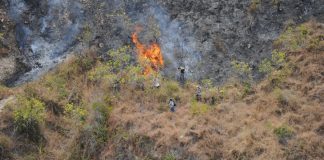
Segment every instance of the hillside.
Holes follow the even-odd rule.
[[[176,79],[164,77],[151,65],[153,74],[142,74],[148,67],[144,64],[133,61],[132,56],[140,49],[128,46],[110,50],[106,53],[107,59],[95,48],[84,51],[84,54],[69,57],[65,62],[39,79],[13,88],[0,87],[0,159],[128,159],[160,159],[164,160],[185,159],[199,160],[210,159],[316,159],[320,160],[324,155],[324,81],[324,36],[324,24],[313,20],[299,25],[289,24],[284,27],[284,32],[274,41],[271,57],[262,59],[256,70],[263,78],[259,81],[252,80],[252,65],[238,60],[233,60],[227,69],[234,73],[223,85],[214,85],[212,79],[204,79],[200,81],[189,80],[182,86]],[[174,98],[177,104],[175,113],[170,112],[168,106],[168,98]],[[202,86],[202,101],[197,101],[195,97],[197,85]],[[161,87],[157,88],[152,86],[153,78],[159,76]]]
[[[0,63],[0,81],[11,86],[34,80],[61,62],[71,54],[82,54],[86,49],[95,48],[98,54],[104,56],[108,50],[117,49],[125,45],[134,46],[130,38],[137,27],[140,26],[144,29],[138,34],[139,39],[146,45],[155,40],[160,45],[166,65],[160,70],[163,76],[173,79],[176,68],[183,65],[186,69],[188,78],[195,80],[211,79],[215,84],[222,84],[232,77],[234,73],[231,69],[231,61],[236,60],[247,62],[252,66],[252,74],[254,81],[262,78],[257,69],[262,59],[271,57],[273,41],[282,33],[286,25],[292,24],[296,25],[308,21],[312,18],[319,22],[324,23],[324,6],[322,0],[271,0],[267,1],[255,0],[129,0],[98,0],[94,1],[86,0],[0,0]]]

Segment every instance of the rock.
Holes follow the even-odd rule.
[[[103,43],[99,43],[98,47],[99,45],[99,48],[103,48],[104,46],[104,44]]]

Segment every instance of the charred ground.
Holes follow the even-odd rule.
[[[258,67],[259,72],[267,75],[261,82],[252,82],[249,76],[241,76],[240,71],[246,71],[245,64],[240,62],[232,63],[231,69],[238,74],[224,85],[216,86],[212,85],[211,80],[204,80],[201,84],[203,88],[202,102],[195,101],[195,91],[198,84],[193,81],[188,81],[186,85],[182,87],[174,80],[161,77],[161,88],[152,88],[152,77],[142,76],[142,67],[135,63],[131,63],[131,55],[136,51],[128,46],[106,52],[110,60],[104,61],[97,56],[97,51],[89,50],[82,56],[69,59],[55,70],[47,74],[37,81],[15,88],[0,87],[1,99],[11,98],[0,111],[1,116],[0,127],[0,154],[3,159],[160,159],[293,159],[320,159],[324,156],[323,135],[324,116],[323,103],[323,55],[323,24],[313,21],[297,26],[289,25],[274,43],[274,50],[271,58],[265,59]],[[174,98],[178,104],[175,113],[169,113],[167,102],[170,97]],[[118,88],[115,80],[121,80]]]
[[[257,71],[256,67],[260,64],[262,59],[271,57],[272,43],[280,34],[287,24],[299,24],[312,18],[323,22],[323,1],[294,1],[290,0],[280,1],[269,1],[247,0],[215,1],[211,0],[191,1],[164,1],[155,0],[149,1],[144,0],[138,1],[127,0],[123,1],[116,0],[106,1],[102,0],[92,1],[83,0],[79,1],[46,0],[42,1],[32,0],[21,0],[11,1],[1,0],[1,11],[7,21],[1,22],[2,27],[7,25],[6,29],[2,28],[3,36],[7,41],[11,39],[11,43],[6,43],[7,48],[11,48],[10,58],[0,58],[4,62],[12,65],[2,65],[1,80],[11,83],[23,73],[31,70],[33,71],[23,76],[17,83],[22,83],[40,75],[57,64],[68,55],[82,53],[84,49],[96,47],[103,56],[109,49],[116,49],[124,45],[133,45],[130,37],[136,25],[141,24],[146,29],[139,36],[141,41],[147,44],[152,40],[160,43],[167,64],[163,72],[164,76],[174,78],[174,70],[180,66],[185,66],[191,79],[199,80],[206,79],[211,79],[214,83],[221,84],[234,74],[230,68],[231,61],[236,60],[243,61],[253,66],[253,78],[258,80],[261,76]],[[18,61],[16,66],[9,62]]]

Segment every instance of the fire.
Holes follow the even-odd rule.
[[[162,54],[160,46],[158,43],[154,42],[149,45],[148,46],[143,44],[139,41],[138,34],[136,31],[135,33],[133,33],[131,38],[137,49],[138,59],[139,63],[144,67],[144,71],[143,74],[146,75],[156,72],[157,72],[161,69],[160,68],[164,66],[164,63]]]

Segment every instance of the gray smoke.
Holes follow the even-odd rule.
[[[160,42],[162,47],[163,55],[172,62],[172,66],[166,66],[173,69],[181,66],[186,68],[187,72],[187,76],[194,79],[196,79],[199,77],[195,77],[199,74],[195,74],[198,62],[201,60],[201,56],[195,48],[196,46],[196,42],[195,38],[191,35],[187,34],[181,26],[181,23],[175,20],[171,20],[169,14],[160,6],[156,5],[150,8],[149,13],[153,14],[157,21],[159,25],[161,32]]]
[[[197,72],[197,67],[198,63],[201,59],[201,55],[196,49],[196,39],[184,28],[181,26],[185,26],[181,22],[171,19],[169,14],[166,9],[159,5],[153,1],[145,3],[144,7],[141,2],[133,2],[133,5],[127,7],[128,14],[133,20],[134,23],[145,27],[140,35],[140,40],[147,43],[151,40],[157,39],[161,47],[163,55],[165,59],[166,63],[163,73],[168,76],[173,77],[178,73],[177,70],[178,67],[185,67],[187,72],[186,77],[193,79],[198,79],[199,74],[193,74]],[[155,24],[157,29],[159,30],[160,34],[158,37],[146,36],[153,33],[152,29]],[[155,23],[151,23],[153,17]]]
[[[76,41],[77,35],[79,34],[82,22],[82,7],[79,3],[72,0],[49,0],[37,1],[29,0],[31,1],[19,0],[12,0],[9,2],[10,10],[10,15],[16,22],[16,37],[20,50],[24,55],[32,68],[31,71],[22,76],[16,83],[18,84],[35,79],[36,78],[43,73],[47,71],[63,60],[68,50]]]
[[[143,33],[140,33],[140,39],[143,43],[148,44],[156,39],[161,46],[166,63],[163,74],[173,78],[178,73],[177,68],[181,66],[186,68],[187,78],[198,79],[198,74],[192,74],[198,72],[196,67],[201,60],[201,55],[196,49],[196,39],[189,33],[181,22],[171,19],[167,11],[154,1],[116,0],[107,1],[103,0],[94,1],[93,3],[81,4],[73,0],[12,0],[9,2],[11,18],[16,21],[16,38],[21,51],[32,68],[31,71],[22,76],[16,83],[19,84],[36,78],[50,69],[63,60],[69,52],[76,50],[79,35],[82,27],[86,24],[91,26],[92,38],[99,37],[99,39],[93,39],[94,43],[100,42],[104,43],[106,47],[102,48],[102,54],[110,49],[119,47],[123,45],[131,43],[128,37],[132,34],[135,25],[139,24],[144,26]],[[117,16],[113,18],[106,15],[113,15],[121,10],[125,11],[131,22],[131,26],[124,19]],[[161,33],[157,36],[153,34],[154,26]],[[150,22],[154,19],[154,23]]]

